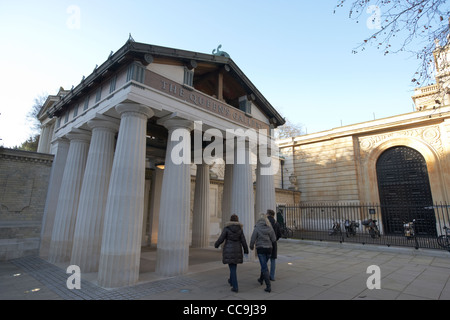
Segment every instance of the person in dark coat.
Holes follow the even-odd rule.
[[[284,221],[283,214],[281,210],[278,210],[277,213],[277,222],[279,223],[280,227],[284,227],[285,225],[284,226]]]
[[[267,217],[275,233],[276,239],[276,241],[272,242],[272,251],[270,259],[270,279],[271,281],[275,281],[275,271],[276,267],[277,251],[277,241],[280,239],[281,235],[281,230],[280,226],[273,216],[275,216],[275,212],[273,210],[269,209],[267,211]]]
[[[218,248],[225,240],[225,243],[223,247],[222,258],[223,263],[229,265],[230,273],[230,279],[229,277],[228,282],[232,287],[231,291],[238,292],[237,269],[237,264],[243,263],[243,253],[248,254],[249,252],[242,225],[239,221],[237,215],[233,214],[230,219],[230,221],[226,223],[224,228],[219,238],[215,243],[215,248]]]

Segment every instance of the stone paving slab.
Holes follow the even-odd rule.
[[[427,250],[419,251],[404,250],[404,248],[360,246],[349,244],[309,242],[297,240],[280,240],[276,280],[272,282],[272,293],[266,293],[256,280],[259,275],[259,262],[253,261],[238,265],[239,293],[231,292],[227,282],[228,274],[228,267],[220,262],[220,252],[209,249],[198,253],[196,264],[191,266],[187,275],[163,279],[156,276],[152,273],[141,274],[141,282],[135,286],[113,289],[107,289],[97,286],[95,281],[88,277],[81,280],[81,289],[67,289],[66,282],[69,276],[64,268],[51,264],[35,255],[0,263],[0,300],[193,300],[249,300],[256,301],[279,300],[427,300],[450,300],[450,253],[446,251]],[[371,274],[367,274],[367,268],[372,265],[379,265],[381,273],[381,289],[368,289],[366,282]],[[205,262],[209,256],[213,261]]]

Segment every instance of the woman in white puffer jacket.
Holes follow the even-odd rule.
[[[276,236],[274,231],[266,215],[267,214],[262,213],[257,221],[252,234],[250,242],[250,249],[253,250],[255,246],[261,267],[261,272],[260,277],[256,280],[262,285],[264,280],[266,287],[264,290],[267,292],[271,292],[271,288],[270,277],[269,271],[267,263],[271,257],[272,249],[272,242],[276,242]]]

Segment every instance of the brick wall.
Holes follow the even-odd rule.
[[[53,159],[53,155],[1,148],[0,149],[0,261],[7,260],[38,253],[39,244],[42,221],[48,185],[51,169]]]

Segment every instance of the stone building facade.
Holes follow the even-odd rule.
[[[415,205],[424,207],[439,203],[450,203],[450,85],[449,81],[450,67],[450,45],[442,46],[436,41],[435,58],[435,84],[415,89],[412,99],[415,105],[415,111],[386,118],[341,127],[317,133],[292,138],[279,141],[280,153],[285,159],[285,171],[295,177],[302,195],[302,203],[379,203],[387,205]]]
[[[438,111],[427,109],[397,116],[366,122],[284,140],[279,142],[280,152],[286,159],[285,167],[287,172],[296,176],[302,196],[302,203],[336,202],[347,203],[379,203],[384,201],[380,198],[377,177],[377,161],[383,153],[397,147],[406,147],[417,151],[423,158],[426,164],[433,202],[450,202],[450,107],[440,107]]]

